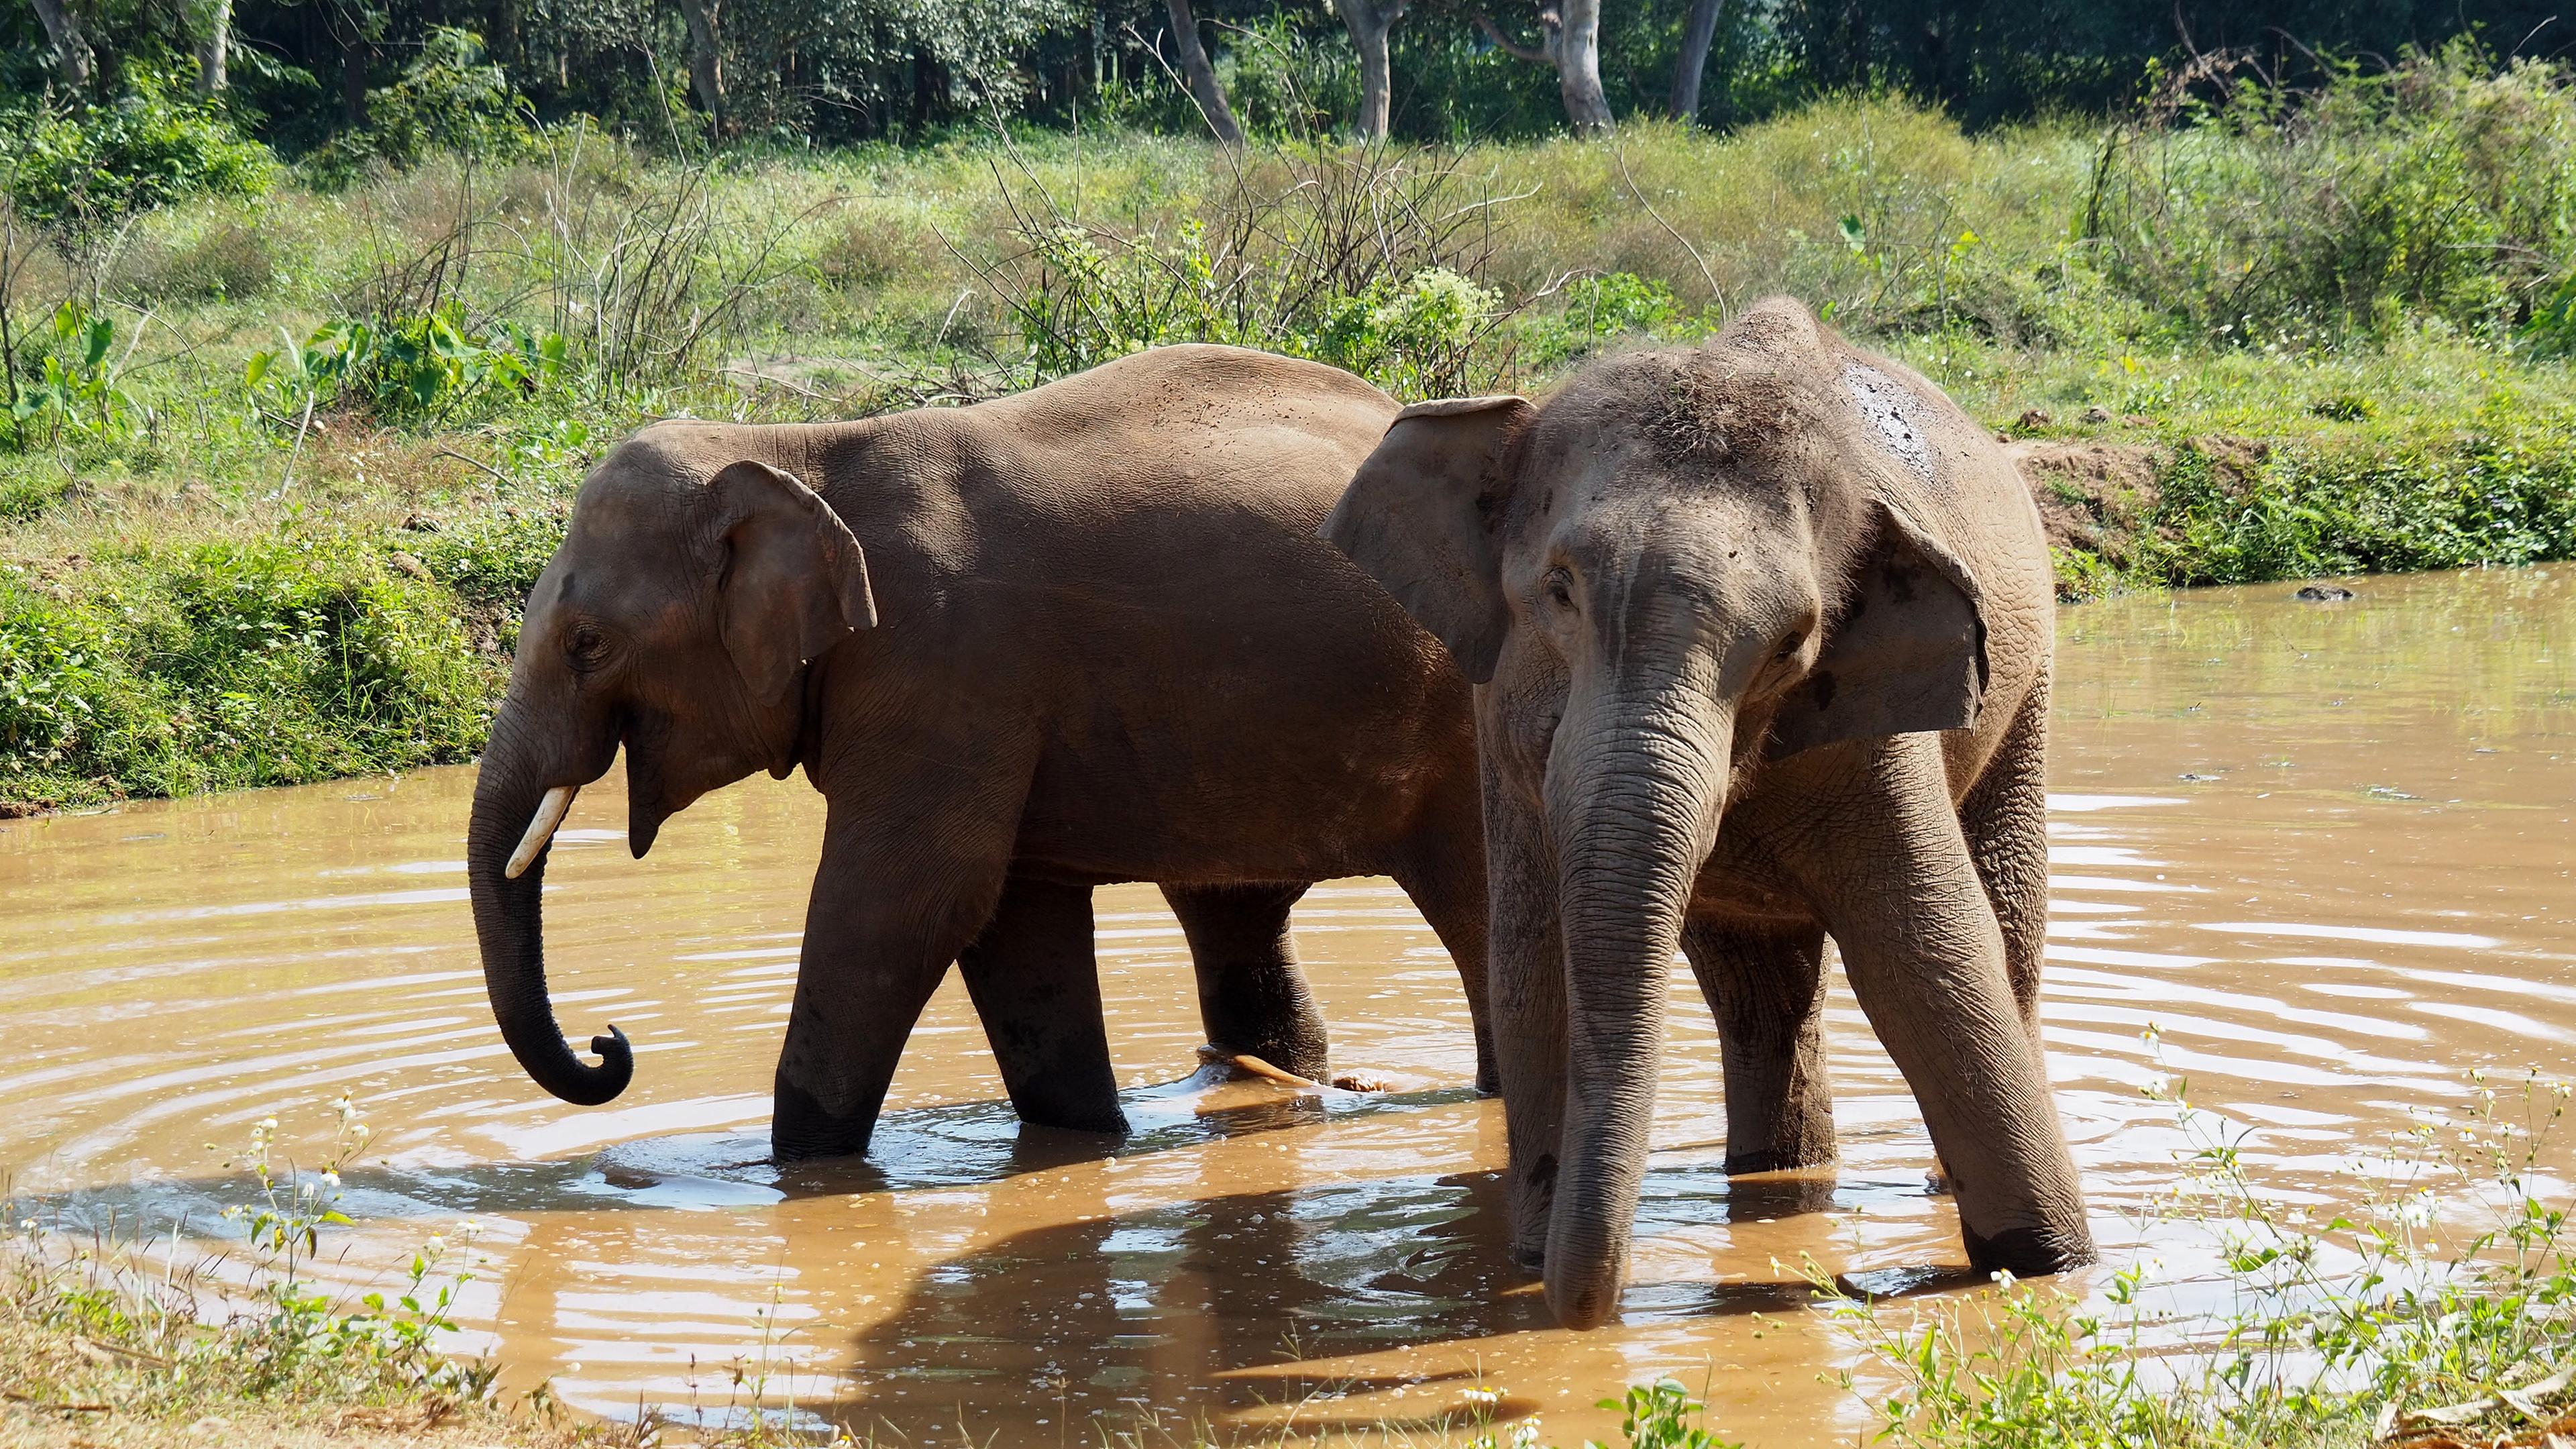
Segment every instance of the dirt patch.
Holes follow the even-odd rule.
[[[2161,496],[2159,480],[2172,459],[2172,450],[2161,445],[2082,442],[2022,442],[2007,447],[2028,482],[2051,546],[2082,550],[2116,566],[2126,564],[2132,541],[2148,526]]]

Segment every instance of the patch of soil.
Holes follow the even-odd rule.
[[[2171,450],[2160,445],[2046,441],[2014,443],[2005,449],[2023,470],[2051,546],[2084,550],[2116,566],[2126,564],[2132,543],[2153,515],[2161,496],[2159,478],[2171,459]]]

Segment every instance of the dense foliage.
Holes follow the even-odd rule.
[[[504,56],[461,26],[435,32],[369,90],[366,126],[328,133],[288,163],[239,132],[256,116],[125,58],[122,98],[17,108],[0,184],[0,811],[405,768],[478,750],[524,597],[592,460],[643,420],[672,414],[785,421],[989,397],[1164,342],[1242,342],[1335,362],[1404,397],[1543,387],[1603,348],[1702,337],[1755,297],[1790,292],[1847,331],[1918,366],[1986,423],[2032,445],[2065,592],[2576,557],[2576,86],[2560,65],[2499,59],[2467,41],[2290,87],[2224,58],[2147,80],[2140,106],[1980,129],[1897,94],[1836,94],[1722,131],[1624,115],[1616,136],[1460,146],[1358,145],[1321,135],[1352,102],[1346,52],[1275,16],[1217,59],[1253,144],[1236,150],[1178,134],[1174,85],[1104,87],[1080,131],[1011,125],[908,147],[703,146],[697,133],[634,137],[532,107]],[[1518,83],[1542,69],[1493,50],[1474,62]]]
[[[674,145],[716,135],[797,145],[907,136],[1010,116],[1061,127],[1088,113],[1200,131],[1199,115],[1177,85],[1175,15],[1190,15],[1246,125],[1280,134],[1352,126],[1359,111],[1353,40],[1332,6],[1264,0],[1165,0],[114,0],[11,0],[0,21],[0,105],[113,106],[122,98],[196,85],[249,134],[292,157],[318,150],[404,160],[499,118],[555,123],[586,114],[629,136]],[[1691,109],[1689,119],[1720,126],[1763,117],[1833,91],[1883,88],[1943,107],[1975,127],[2069,110],[2098,113],[2133,104],[2149,68],[2229,60],[2279,83],[2314,82],[2346,56],[2385,61],[2468,33],[2494,58],[2559,56],[2576,38],[2551,0],[2396,0],[2364,7],[2304,0],[1656,0],[1596,1],[1599,83],[1610,113],[1624,119]],[[1391,132],[1415,140],[1544,135],[1567,124],[1558,81],[1560,6],[1552,0],[1421,0],[1391,8]],[[1678,84],[1692,55],[1707,57],[1697,94]]]

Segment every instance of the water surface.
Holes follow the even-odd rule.
[[[576,1039],[613,1020],[636,1041],[636,1083],[611,1107],[574,1109],[534,1089],[501,1046],[483,997],[459,856],[472,772],[456,769],[0,825],[0,1163],[23,1195],[206,1223],[242,1186],[222,1165],[266,1116],[309,1158],[343,1092],[368,1112],[375,1167],[351,1176],[347,1277],[365,1279],[425,1235],[474,1219],[486,1261],[464,1300],[468,1347],[497,1347],[512,1389],[550,1378],[564,1401],[609,1416],[739,1406],[729,1364],[767,1370],[767,1398],[908,1439],[1204,1431],[1224,1437],[1436,1420],[1474,1383],[1499,1384],[1561,1444],[1616,1431],[1590,1401],[1660,1371],[1707,1385],[1726,1436],[1797,1445],[1868,1423],[1831,1373],[1852,1358],[1784,1264],[1803,1254],[1878,1291],[1963,1291],[1955,1214],[1924,1186],[1931,1153],[1915,1107],[1845,991],[1831,1001],[1840,1168],[1728,1181],[1715,1038],[1681,971],[1625,1322],[1588,1336],[1560,1332],[1500,1250],[1500,1105],[1473,1099],[1466,1013],[1449,961],[1400,893],[1383,881],[1335,882],[1307,896],[1294,928],[1334,1031],[1335,1061],[1391,1080],[1380,1097],[1182,1083],[1200,1039],[1180,932],[1149,886],[1103,890],[1097,919],[1112,1046],[1138,1133],[1121,1148],[1019,1129],[954,978],[915,1033],[870,1163],[781,1173],[762,1162],[769,1091],[823,811],[803,781],[738,785],[671,820],[649,861],[628,859],[614,780],[583,794],[549,869],[549,939],[557,1008]],[[2174,1182],[2181,1133],[2143,1085],[2187,1073],[2195,1100],[2259,1130],[2247,1149],[2266,1180],[2334,1196],[2350,1159],[2459,1099],[2472,1066],[2576,1073],[2576,567],[2364,581],[2350,604],[2298,604],[2287,585],[2130,599],[2063,610],[2052,775],[2053,912],[2045,1026],[2061,1105],[2114,1261],[2141,1242],[2136,1210]]]

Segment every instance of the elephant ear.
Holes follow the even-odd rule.
[[[1419,624],[1442,641],[1465,677],[1480,684],[1490,680],[1509,622],[1488,522],[1498,465],[1511,439],[1536,411],[1526,398],[1508,395],[1444,400],[1413,405],[1400,412],[1321,528],[1322,534],[1390,592]]]
[[[845,524],[816,493],[788,472],[749,459],[726,466],[708,483],[724,523],[725,558],[716,592],[720,635],[740,674],[763,703],[784,701],[802,666],[856,630],[875,626],[876,618],[863,551]]]
[[[1784,699],[1774,721],[1769,754],[1774,760],[1843,739],[1967,728],[1975,723],[1988,677],[1987,636],[1975,580],[1953,554],[1896,508],[1879,503],[1877,535],[1852,572],[1849,590],[1811,671]]]

